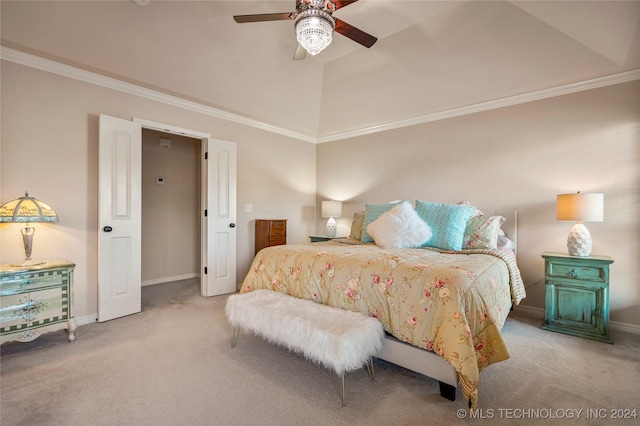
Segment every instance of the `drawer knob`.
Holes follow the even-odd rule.
[[[569,272],[568,276],[572,278],[576,278],[577,276],[578,275],[576,270],[574,269],[573,269]]]

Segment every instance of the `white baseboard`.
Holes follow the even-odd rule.
[[[200,274],[196,273],[187,274],[183,275],[168,277],[164,277],[156,279],[142,281],[141,285],[146,286],[160,284],[169,282],[195,278],[200,277]]]
[[[614,321],[610,321],[609,324],[611,330],[626,332],[634,334],[640,334],[640,325],[625,323]],[[514,307],[514,311],[520,311],[525,312],[540,318],[540,319],[544,319],[544,309],[542,308],[520,305]]]
[[[91,315],[82,317],[75,317],[76,322],[78,326],[81,326],[97,322],[97,313]]]

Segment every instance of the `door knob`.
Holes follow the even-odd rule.
[[[103,227],[103,231],[106,232],[111,232],[113,230],[112,227],[108,226],[104,226],[106,227]]]
[[[235,228],[236,224],[235,226],[235,223],[230,223],[229,226],[231,228]]]

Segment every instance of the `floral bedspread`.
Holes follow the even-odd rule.
[[[476,406],[480,371],[489,365],[509,358],[509,351],[500,331],[512,304],[511,280],[524,292],[521,279],[514,262],[507,262],[503,251],[488,251],[442,252],[426,249],[382,249],[374,245],[343,245],[336,243],[273,246],[262,250],[257,254],[241,288],[241,293],[259,289],[267,289],[341,308],[361,312],[379,319],[387,332],[400,340],[421,348],[436,352],[457,370],[464,396]]]

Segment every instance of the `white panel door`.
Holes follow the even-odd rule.
[[[98,321],[104,321],[140,312],[141,308],[141,169],[142,154],[141,129],[140,124],[100,114],[99,121],[99,171],[98,264]]]
[[[204,187],[208,189],[203,194],[203,205],[207,213],[203,220],[203,233],[207,236],[203,239],[202,256],[202,262],[206,272],[201,275],[201,288],[203,296],[211,296],[235,292],[236,288],[236,168],[237,158],[236,145],[232,142],[208,139],[205,144],[206,157],[203,172]]]

